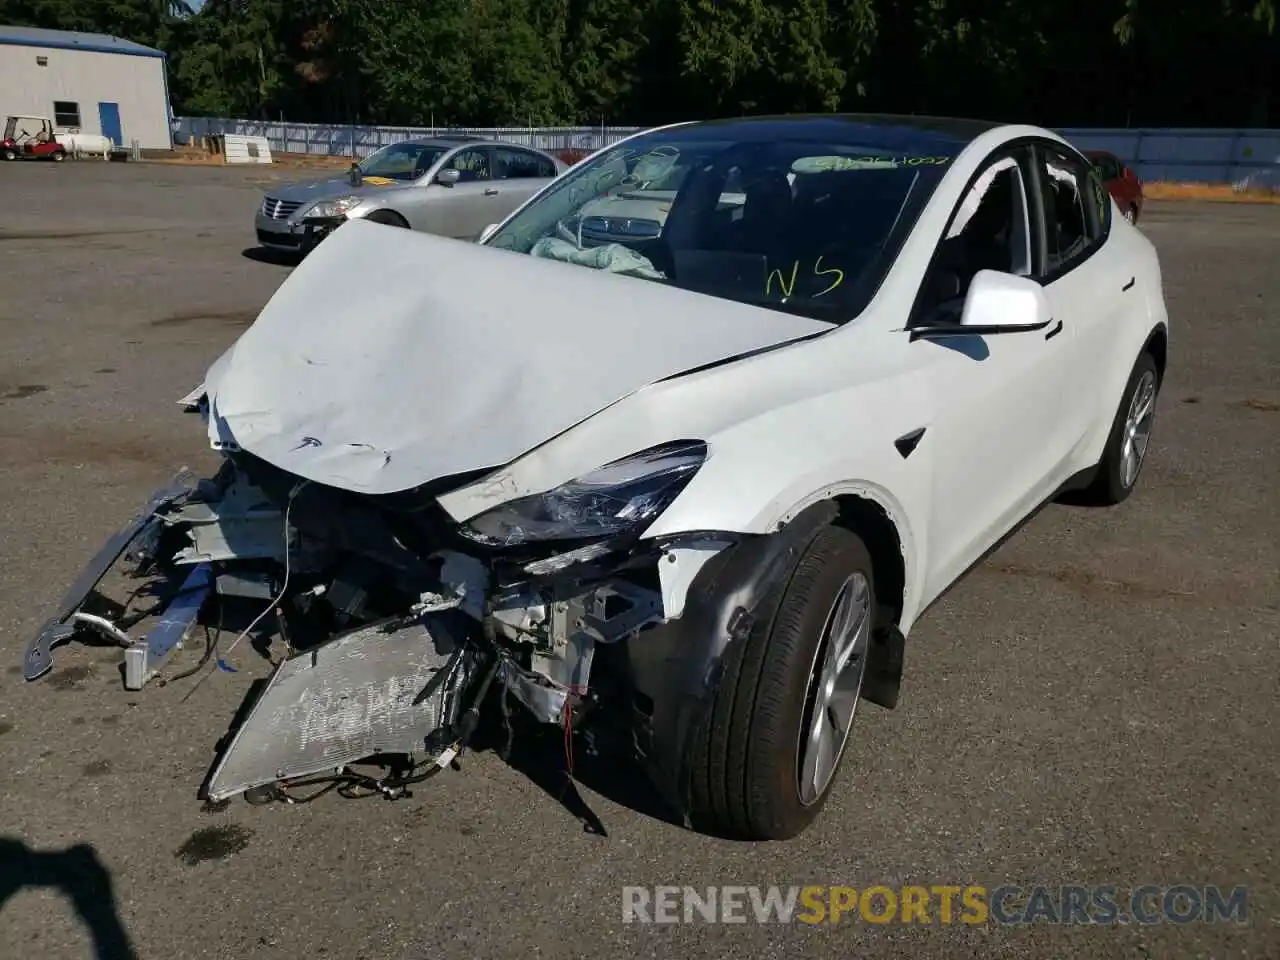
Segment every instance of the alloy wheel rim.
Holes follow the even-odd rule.
[[[817,801],[831,783],[848,740],[866,670],[872,625],[870,587],[863,573],[854,573],[843,582],[828,612],[810,671],[810,686],[798,746],[798,786],[801,802],[807,806]]]
[[[1121,481],[1126,490],[1135,483],[1147,451],[1154,415],[1156,392],[1154,372],[1148,370],[1141,378],[1133,394],[1124,424],[1121,442]]]

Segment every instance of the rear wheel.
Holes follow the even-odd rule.
[[[1135,487],[1148,449],[1160,384],[1160,376],[1154,358],[1145,351],[1137,360],[1125,390],[1095,476],[1090,486],[1076,499],[1085,504],[1097,506],[1117,505],[1127,499]]]
[[[816,818],[830,794],[847,745],[864,678],[874,621],[874,585],[870,555],[860,538],[846,530],[829,526],[818,533],[785,583],[760,607],[764,612],[746,638],[727,651],[721,683],[708,718],[695,739],[692,756],[691,813],[695,825],[710,832],[757,840],[786,840],[798,835]]]
[[[1125,219],[1131,224],[1136,224],[1138,218],[1136,207],[1130,205],[1124,212]]]
[[[17,152],[11,148],[4,148],[0,155],[6,161],[15,161],[17,158]]]

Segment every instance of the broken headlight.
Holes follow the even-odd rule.
[[[657,517],[671,503],[705,461],[708,451],[703,441],[680,441],[658,446],[610,464],[548,492],[511,501],[473,519],[459,531],[468,538],[488,546],[509,546],[538,541],[587,539],[619,535],[635,529]]]

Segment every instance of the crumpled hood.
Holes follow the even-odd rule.
[[[256,321],[206,375],[211,440],[229,441],[278,467],[316,482],[370,494],[398,492],[442,477],[503,465],[647,384],[689,369],[831,329],[829,324],[694,294],[657,283],[356,220],[331,235],[289,276]]]

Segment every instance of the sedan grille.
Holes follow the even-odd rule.
[[[264,198],[261,210],[263,215],[273,220],[285,220],[300,208],[302,202],[284,201],[268,196]]]

